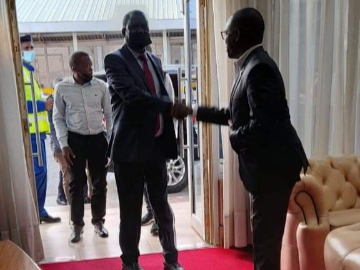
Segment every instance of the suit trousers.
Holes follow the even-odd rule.
[[[59,178],[58,191],[57,198],[59,199],[63,198],[61,199],[66,199],[66,196],[65,191],[63,185],[63,174],[60,170],[59,173]]]
[[[262,194],[250,194],[251,200],[251,224],[253,241],[254,259],[254,270],[280,270],[281,253],[282,239],[284,231],[289,200],[293,186],[279,190]]]
[[[63,191],[64,191],[67,200],[70,204],[70,199],[69,186],[70,176],[67,163],[61,151],[57,153],[54,153],[54,157],[60,168],[60,173],[59,171],[60,178],[62,178]],[[59,190],[58,195],[60,192],[60,188],[59,186]]]
[[[107,170],[106,166],[107,162],[106,152],[107,150],[108,144],[105,133],[101,133],[97,135],[82,135],[71,132],[68,132],[68,143],[74,154],[73,165],[69,166],[70,180],[69,184],[70,190],[69,190],[71,201],[71,220],[75,226],[84,226],[84,188],[87,182],[86,165],[87,161],[90,176],[91,176],[93,188],[93,192],[91,200],[92,224],[105,221],[104,219],[106,212],[106,204],[107,184],[106,180]]]
[[[144,199],[146,206],[147,212],[153,214],[153,212],[150,202],[148,193],[146,184],[145,183],[144,190]]]
[[[174,216],[167,197],[167,171],[165,158],[142,163],[122,163],[114,161],[114,168],[117,186],[120,205],[120,229],[119,240],[122,253],[121,257],[124,264],[128,265],[137,262],[140,254],[138,249],[141,233],[141,219],[144,188],[144,184],[146,183],[149,198],[154,215],[159,227],[159,237],[163,250],[163,254],[166,262],[170,263],[177,262],[178,256],[175,240]]]

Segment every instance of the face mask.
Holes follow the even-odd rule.
[[[147,32],[129,32],[127,40],[128,45],[132,48],[136,50],[141,50],[152,43],[150,36],[151,35]]]
[[[28,63],[33,63],[35,61],[36,55],[35,51],[33,50],[29,51],[23,51],[23,60]]]

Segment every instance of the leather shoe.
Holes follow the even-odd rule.
[[[122,270],[144,270],[143,267],[142,269],[138,263],[134,263],[130,265],[128,265],[122,264]]]
[[[102,238],[107,238],[108,236],[109,235],[107,230],[104,226],[103,222],[99,222],[95,224],[94,223],[94,227],[95,233],[96,233]]]
[[[67,200],[63,197],[58,197],[56,201],[58,205],[67,205]]]
[[[61,222],[61,218],[59,217],[53,217],[49,215],[46,217],[40,217],[40,224],[43,223],[56,223]]]
[[[85,197],[84,200],[84,204],[91,204],[91,199],[89,197]]]
[[[153,221],[154,223],[154,218],[152,213],[151,212],[147,212],[147,213],[143,218],[142,216],[141,225],[144,226],[151,224]]]
[[[155,223],[157,222],[154,222],[150,230],[150,233],[154,236],[158,236],[159,234],[159,228],[157,224]]]
[[[177,263],[168,263],[164,262],[164,270],[184,270],[183,266],[182,268],[180,264],[176,262]]]
[[[83,228],[82,226],[78,226],[74,225],[72,228],[72,231],[69,239],[71,243],[78,243],[81,239],[81,237],[83,233]]]

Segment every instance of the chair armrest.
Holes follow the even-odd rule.
[[[314,226],[305,224],[304,222],[300,223],[297,232],[297,243],[298,247],[300,270],[326,270],[325,266],[324,255],[324,250],[325,240],[330,231],[330,227],[328,223],[324,218],[323,223]]]
[[[328,210],[325,202],[325,198],[321,186],[311,175],[302,176],[302,181],[298,182],[294,187],[290,198],[286,224],[283,238],[282,257],[282,270],[325,270],[324,265],[324,258],[323,254],[325,239],[330,230],[328,218]]]
[[[307,176],[302,176],[302,180],[296,184],[292,192],[289,203],[289,207],[288,212],[294,214],[302,213],[303,217],[303,221],[308,225],[313,225],[320,224],[323,222],[328,222],[329,212],[325,200],[325,195],[321,186],[312,175],[305,175]]]

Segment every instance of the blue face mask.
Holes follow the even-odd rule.
[[[23,51],[23,60],[28,63],[33,63],[35,61],[36,55],[35,51],[33,50],[29,51]]]

